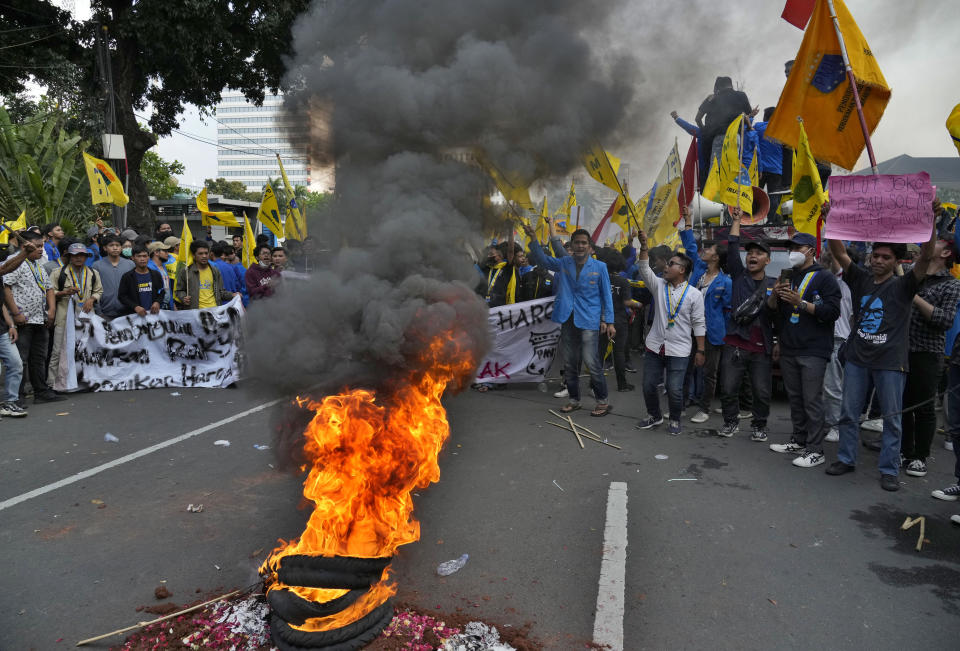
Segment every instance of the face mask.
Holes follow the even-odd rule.
[[[799,251],[791,251],[789,254],[789,261],[792,267],[797,267],[805,262],[806,257],[804,253]]]
[[[127,257],[131,257],[132,253],[132,248],[127,247],[129,248],[122,248],[121,252],[122,256]]]
[[[270,266],[270,263],[267,263],[260,261],[258,263],[261,267],[266,268]]]

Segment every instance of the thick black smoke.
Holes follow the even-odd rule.
[[[481,170],[450,155],[482,147],[498,166],[538,179],[562,175],[579,166],[579,152],[596,140],[609,141],[625,123],[633,94],[636,63],[591,44],[620,7],[619,1],[599,0],[351,0],[316,3],[295,25],[295,57],[290,66],[290,111],[297,115],[328,116],[330,139],[316,144],[336,164],[336,194],[332,217],[317,235],[335,249],[329,268],[300,283],[288,282],[281,295],[251,307],[247,339],[252,375],[267,379],[281,391],[297,391],[319,383],[327,391],[349,386],[378,386],[417,366],[423,347],[437,336],[454,337],[449,346],[470,349],[479,361],[488,345],[486,308],[473,291],[478,277],[464,246],[479,235],[482,196],[491,189]]]

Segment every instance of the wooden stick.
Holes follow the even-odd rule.
[[[623,449],[621,447],[614,444],[611,444],[598,438],[594,438],[594,436],[587,435],[583,435],[583,437],[594,442],[599,443],[619,450]],[[566,425],[549,421],[545,421],[547,423],[568,431],[573,431]]]
[[[570,431],[574,433],[581,448],[584,449],[583,441],[579,433],[576,428],[572,427],[572,420],[571,422],[569,418],[565,418],[571,423]],[[560,418],[562,420],[566,417],[552,410],[547,410],[552,414]]]
[[[208,605],[235,595],[241,592],[241,590],[236,590],[214,599],[148,622],[141,622],[135,625],[114,631],[78,642],[75,646],[81,646],[122,633],[145,627],[201,608]]]
[[[902,530],[906,530],[912,527],[918,523],[920,524],[920,533],[916,548],[917,551],[921,551],[921,548],[924,541],[925,533],[925,516],[920,516],[914,519],[907,516],[901,528]]]

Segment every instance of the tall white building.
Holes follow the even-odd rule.
[[[280,173],[275,154],[280,153],[290,184],[309,186],[311,190],[326,190],[317,187],[311,178],[310,151],[310,125],[306,119],[288,117],[282,110],[283,96],[267,96],[262,106],[254,106],[239,92],[226,90],[216,108],[218,153],[217,176],[229,181],[239,181],[245,184],[248,191],[260,192],[269,178],[278,178]]]

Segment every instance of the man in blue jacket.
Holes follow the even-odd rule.
[[[562,357],[569,402],[560,411],[568,413],[581,408],[578,371],[582,360],[590,375],[590,383],[598,404],[590,415],[600,417],[609,413],[608,392],[599,351],[599,335],[601,331],[612,339],[616,334],[611,287],[607,268],[604,263],[590,257],[593,245],[589,232],[583,229],[576,230],[571,237],[571,255],[558,259],[545,254],[536,239],[535,231],[528,223],[523,227],[530,239],[530,260],[536,265],[541,265],[554,272],[555,301],[551,317],[554,322],[561,324]]]

